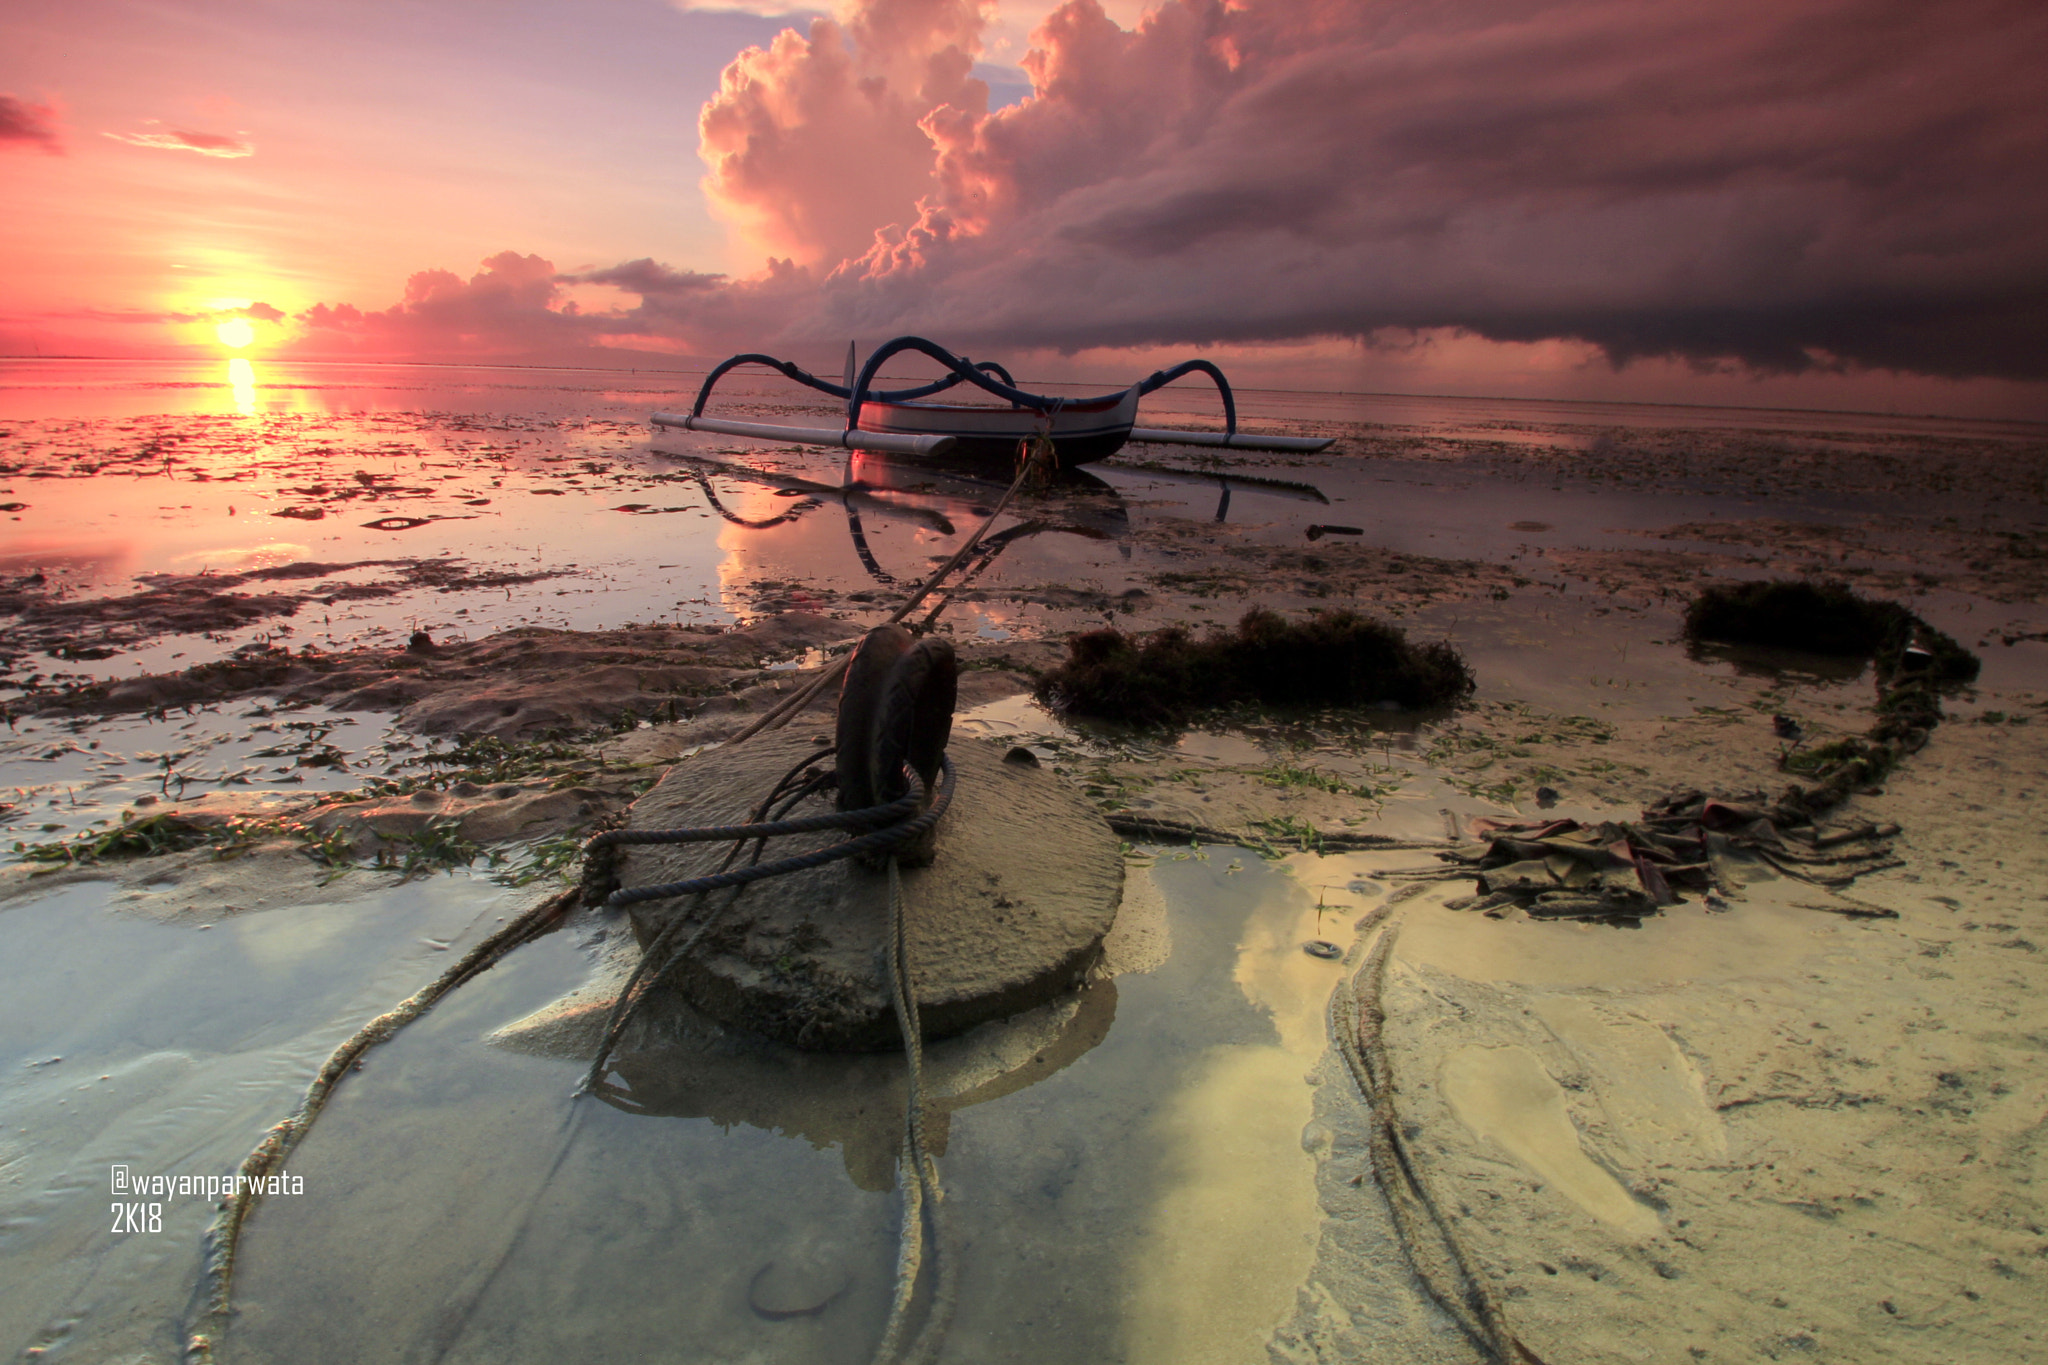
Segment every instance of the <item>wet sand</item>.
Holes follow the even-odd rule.
[[[1431,840],[1478,817],[1547,814],[1624,819],[1674,788],[1773,793],[1786,783],[1770,718],[1789,713],[1818,741],[1867,728],[1876,688],[1863,668],[1796,655],[1686,649],[1676,617],[1700,578],[1824,572],[1902,601],[1982,654],[1985,672],[1919,754],[1829,819],[1899,823],[1902,864],[1837,893],[1786,880],[1714,909],[1695,896],[1634,928],[1493,918],[1446,908],[1470,883],[1434,884],[1393,909],[1385,1039],[1412,1155],[1516,1336],[1547,1360],[2007,1361],[2041,1349],[2048,1099],[2039,1080],[2048,852],[2032,812],[2048,784],[2048,442],[2035,427],[1840,417],[1264,397],[1246,405],[1267,423],[1341,435],[1332,455],[1233,467],[1320,490],[1324,502],[1247,481],[1228,488],[1197,452],[1137,452],[998,528],[1019,528],[940,616],[972,666],[962,732],[1026,742],[1107,811],[1243,832],[1246,844],[1134,849],[1130,933],[1079,1013],[979,1039],[957,1065],[944,1162],[966,1253],[951,1359],[1479,1360],[1415,1277],[1372,1178],[1362,1101],[1329,1042],[1325,1010],[1365,948],[1356,926],[1428,852],[1303,853],[1315,830]],[[283,1107],[326,1042],[413,988],[533,889],[316,864],[305,842],[336,828],[365,859],[447,821],[507,857],[588,823],[797,684],[959,542],[994,492],[914,472],[882,471],[860,500],[831,499],[846,471],[799,452],[753,452],[756,477],[675,457],[740,458],[699,438],[652,443],[632,423],[646,395],[564,387],[530,402],[488,386],[442,408],[294,411],[10,420],[5,488],[47,520],[6,543],[12,829],[30,843],[173,807],[273,822],[232,862],[206,848],[112,865],[0,873],[0,923],[85,996],[118,996],[142,959],[159,965],[124,1014],[19,993],[1,1098],[11,1171],[0,1340],[52,1359],[172,1359],[203,1217],[187,1206],[169,1235],[109,1235],[100,1214],[107,1162],[231,1164]],[[862,1358],[887,1300],[891,1072],[821,1078],[687,1022],[640,1081],[659,1112],[573,1114],[569,1063],[482,1041],[570,990],[602,986],[605,926],[594,922],[520,955],[372,1057],[294,1163],[313,1193],[266,1207],[253,1230],[237,1359],[560,1358],[690,1339],[710,1358]],[[1076,628],[1227,621],[1249,607],[1362,606],[1465,649],[1481,688],[1457,713],[1232,717],[1171,737],[1062,723],[1023,695]],[[224,986],[319,980],[325,993],[209,1024],[205,1002]],[[423,894],[445,908],[409,950],[364,927]],[[654,1267],[681,1290],[650,1303],[621,1268]],[[818,1314],[761,1317],[758,1291]],[[449,758],[464,734],[513,748]],[[224,930],[251,956],[207,957]],[[385,795],[336,804],[374,776]]]

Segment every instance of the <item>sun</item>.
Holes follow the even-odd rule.
[[[215,330],[218,340],[228,347],[238,349],[248,346],[255,340],[256,332],[250,321],[244,318],[236,318],[216,324]]]

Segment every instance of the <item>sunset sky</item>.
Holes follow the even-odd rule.
[[[8,0],[0,18],[0,354],[251,356],[671,364],[758,348],[833,367],[846,342],[916,332],[1038,377],[1135,378],[1157,363],[1202,351],[1253,383],[1367,390],[1750,403],[2048,417],[2048,7],[2035,0],[1464,0],[1336,1],[852,0],[828,11],[702,0]]]

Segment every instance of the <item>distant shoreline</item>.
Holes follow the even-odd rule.
[[[1887,421],[1930,421],[2048,428],[2048,417],[1974,416],[1934,412],[1891,412],[1868,409],[1662,402],[1644,400],[1397,392],[1393,391],[1293,388],[1247,385],[1238,387],[1240,392],[1303,395],[1390,401],[1486,404],[1526,404],[1548,408],[1605,408],[1691,412],[1854,417]],[[709,368],[673,369],[650,365],[606,367],[560,363],[489,361],[381,360],[326,358],[315,359],[223,356],[185,358],[0,354],[0,363],[66,363],[152,365],[210,365],[224,359],[244,359],[275,365],[434,370],[466,370],[700,377],[709,373]],[[1046,389],[1096,389],[1109,381],[1039,380],[1027,378],[1018,381]],[[914,380],[914,375],[887,375],[880,378]]]

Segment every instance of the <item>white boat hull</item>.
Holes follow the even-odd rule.
[[[907,437],[949,435],[957,441],[950,453],[953,458],[980,462],[1015,461],[1019,443],[1049,432],[1061,466],[1072,467],[1103,459],[1119,450],[1132,432],[1141,391],[1135,385],[1112,401],[1067,405],[1048,417],[1030,408],[978,405],[866,402],[860,407],[858,430],[882,436]]]

